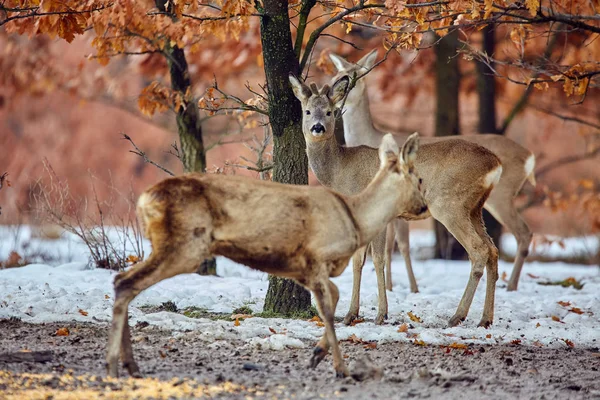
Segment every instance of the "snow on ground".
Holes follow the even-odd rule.
[[[467,320],[460,327],[446,328],[446,323],[455,311],[469,276],[470,266],[468,262],[433,260],[412,262],[421,293],[410,293],[402,256],[396,255],[393,261],[394,291],[388,292],[389,321],[381,327],[365,321],[352,327],[336,324],[337,337],[342,340],[354,335],[364,340],[411,342],[418,340],[428,344],[475,343],[488,344],[518,341],[523,345],[559,347],[570,341],[577,347],[600,347],[600,272],[597,267],[568,265],[564,263],[526,263],[517,292],[508,293],[502,280],[497,284],[494,326],[490,329],[478,328],[477,324],[481,316],[485,292],[485,276],[481,281]],[[71,237],[52,241],[34,238],[26,227],[17,234],[14,228],[0,227],[0,260],[6,259],[10,250],[17,249],[22,254],[52,254],[55,261],[0,271],[0,318],[17,317],[32,323],[68,321],[107,322],[111,320],[113,295],[112,284],[115,273],[107,270],[89,268],[86,259],[88,253],[81,243]],[[298,320],[251,318],[244,320],[236,327],[232,321],[187,318],[181,314],[166,312],[146,314],[139,307],[173,301],[179,309],[193,306],[212,312],[227,313],[246,304],[256,312],[261,312],[268,285],[267,276],[223,258],[218,258],[218,277],[182,275],[163,281],[140,294],[130,306],[131,325],[143,321],[165,329],[202,332],[208,341],[216,339],[241,339],[253,344],[275,349],[306,346],[302,340],[316,341],[324,330],[313,322]],[[372,263],[368,262],[364,269],[361,292],[361,315],[372,322],[377,312],[377,285]],[[341,291],[336,316],[343,317],[349,308],[352,283],[352,269],[348,269],[334,281]],[[572,276],[585,285],[581,290],[556,286],[541,286],[538,282],[562,280]],[[410,234],[413,247],[427,245],[430,241],[430,233],[414,231]],[[500,261],[500,274],[510,275],[512,264]],[[409,323],[408,333],[397,331],[400,323]],[[408,311],[421,318],[422,322],[411,322]],[[598,244],[590,241],[575,248],[587,248]],[[557,251],[548,246],[549,252]]]

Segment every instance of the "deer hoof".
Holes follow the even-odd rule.
[[[482,319],[478,325],[479,327],[483,327],[487,329],[488,328],[492,325],[492,320]]]
[[[349,313],[345,316],[343,323],[344,322],[345,325],[351,325],[352,322],[358,317],[358,313],[351,312],[347,312]]]
[[[319,363],[323,360],[327,353],[324,349],[318,346],[316,346],[313,350],[313,354],[310,360],[309,367],[314,369]]]
[[[118,366],[116,361],[114,362],[111,361],[106,363],[107,376],[110,377],[114,378],[118,378]]]
[[[391,283],[387,284],[389,283],[386,283],[386,290],[391,292],[392,290],[393,292],[393,288]]]
[[[345,367],[341,369],[336,369],[336,378],[340,378],[342,379],[347,377],[350,376],[349,372]]]
[[[387,314],[380,314],[376,317],[375,322],[375,324],[378,325],[383,325],[385,321],[388,317]]]
[[[137,379],[138,378],[143,378],[143,375],[142,375],[136,362],[135,361],[131,361],[123,364],[124,368],[129,372],[130,376]]]
[[[449,320],[448,325],[448,327],[453,327],[457,326],[465,320],[465,317],[462,317],[455,315]]]
[[[507,291],[511,292],[513,291],[517,291],[517,284],[515,284],[509,283],[507,287]]]

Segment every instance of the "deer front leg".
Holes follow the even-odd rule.
[[[391,291],[393,290],[392,278],[391,267],[391,263],[393,254],[395,239],[395,233],[394,222],[387,224],[386,236],[385,259],[385,276],[386,290]]]
[[[330,346],[327,336],[327,331],[323,335],[313,350],[313,356],[311,357],[310,366],[311,368],[315,368],[324,358],[328,353]],[[330,286],[333,285],[330,291],[332,308],[334,313],[338,303],[339,297],[339,292],[336,286],[330,281]]]
[[[352,258],[353,268],[353,287],[350,308],[344,319],[344,324],[349,325],[358,317],[360,306],[360,291],[362,271],[366,257],[367,246],[356,251]]]
[[[385,281],[384,270],[385,264],[386,230],[381,231],[371,243],[373,261],[377,278],[378,294],[378,313],[374,323],[381,326],[388,317],[388,310],[387,295],[385,285]]]
[[[335,332],[334,321],[335,306],[339,297],[339,292],[336,286],[328,278],[319,281],[314,286],[313,291],[321,317],[325,325],[325,330],[326,342],[332,347],[334,368],[336,373],[336,377],[341,378],[349,376],[349,372],[346,367],[341,353]],[[311,366],[316,366],[324,358],[320,355],[327,352],[325,351],[318,354],[314,353],[311,362]],[[316,358],[319,361],[313,362]],[[323,342],[322,338],[319,343]]]
[[[404,259],[408,277],[410,286],[411,293],[417,293],[419,292],[417,283],[414,274],[412,267],[410,252],[409,227],[409,222],[398,218],[393,223],[394,225],[396,238],[398,242],[398,246],[401,253]]]

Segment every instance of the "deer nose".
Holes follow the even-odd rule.
[[[424,213],[427,212],[428,208],[427,205],[426,205],[422,206],[422,207],[419,212],[419,215]]]
[[[325,128],[321,123],[317,123],[311,127],[311,132],[318,133],[323,133],[325,132]]]

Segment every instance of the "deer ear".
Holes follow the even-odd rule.
[[[414,162],[416,158],[419,147],[419,134],[416,132],[409,136],[409,137],[403,145],[400,154],[400,161],[402,168],[406,168],[406,170],[411,171],[414,166]]]
[[[348,69],[352,67],[352,63],[350,63],[340,56],[330,52],[329,56],[334,65],[338,71],[343,71]]]
[[[332,101],[336,107],[341,103],[345,96],[350,82],[349,77],[345,75],[339,79],[334,83],[329,91],[328,96]]]
[[[289,75],[289,80],[293,90],[294,94],[298,99],[302,104],[312,95],[310,88],[304,84],[297,78],[292,74]]]
[[[380,165],[383,166],[387,165],[388,161],[392,158],[398,160],[399,150],[397,143],[394,138],[392,134],[388,133],[383,137],[380,145],[379,150]]]
[[[372,68],[376,61],[378,53],[378,49],[374,49],[358,61],[357,64],[361,66],[362,68],[367,69],[367,70]]]

